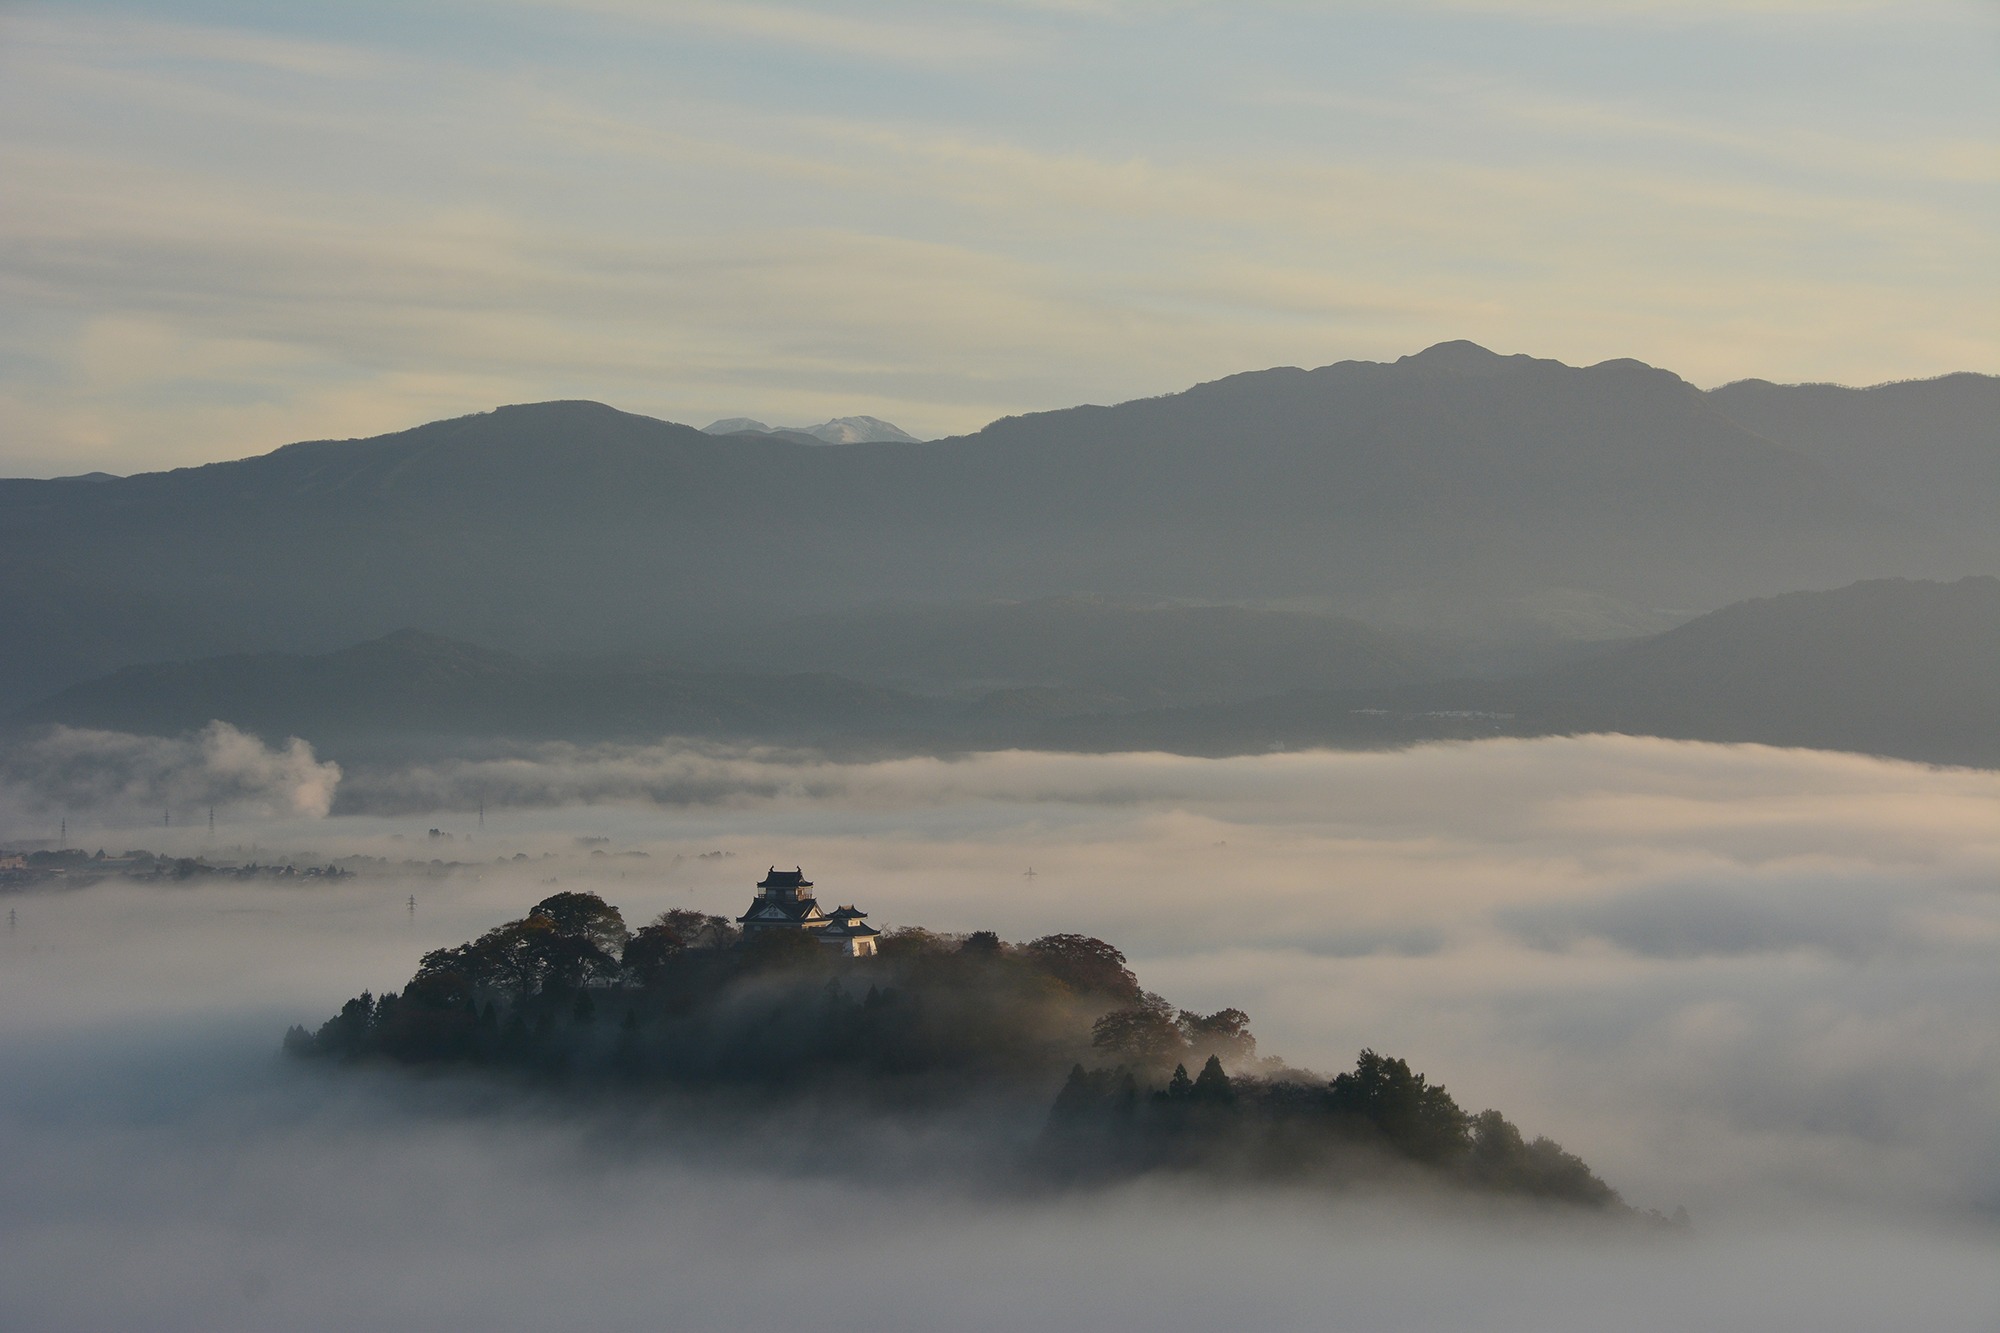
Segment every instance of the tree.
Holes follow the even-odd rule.
[[[1462,1156],[1468,1147],[1468,1119],[1441,1085],[1429,1085],[1422,1074],[1412,1072],[1406,1061],[1364,1049],[1353,1072],[1338,1075],[1328,1087],[1329,1106],[1337,1113],[1355,1116],[1374,1125],[1397,1149],[1420,1160],[1442,1163]]]
[[[546,919],[560,935],[582,937],[607,955],[616,956],[628,937],[629,932],[618,909],[608,904],[598,895],[586,892],[564,891],[546,898],[532,907],[528,917]]]
[[[1189,1047],[1197,1053],[1221,1054],[1235,1061],[1247,1060],[1254,1057],[1256,1042],[1249,1030],[1249,1016],[1240,1009],[1226,1008],[1207,1015],[1200,1015],[1184,1009],[1178,1014],[1178,1026]]]
[[[741,934],[728,918],[687,909],[671,909],[658,915],[649,926],[667,929],[679,937],[687,949],[718,949],[730,947],[738,942]]]
[[[780,971],[815,968],[829,960],[829,953],[810,932],[799,929],[768,929],[754,932],[744,939],[743,956],[746,964],[754,970],[775,970]]]
[[[1619,1195],[1582,1161],[1545,1136],[1526,1143],[1520,1131],[1498,1111],[1488,1109],[1471,1118],[1466,1168],[1471,1179],[1487,1187],[1602,1207],[1618,1202]]]
[[[318,1054],[352,1055],[361,1053],[370,1037],[375,1017],[375,1000],[371,993],[364,991],[361,995],[346,1002],[339,1013],[325,1022],[311,1042],[311,1049]]]
[[[945,955],[955,951],[958,946],[954,937],[915,926],[906,926],[890,930],[877,939],[877,954],[885,959],[904,960]]]
[[[1134,1004],[1141,998],[1141,989],[1122,952],[1102,940],[1075,934],[1055,934],[1032,941],[1026,948],[1029,956],[1041,970],[1083,995],[1100,995]]]
[[[644,986],[661,986],[674,971],[676,961],[691,951],[713,952],[734,946],[739,941],[740,933],[726,918],[685,909],[673,909],[662,913],[650,923],[632,934],[625,944],[621,959],[624,969]]]
[[[643,985],[656,985],[667,975],[674,961],[687,950],[687,941],[680,931],[668,925],[650,924],[635,932],[626,943],[621,958],[622,966]]]
[[[1185,1102],[1192,1093],[1193,1085],[1188,1075],[1184,1064],[1177,1063],[1165,1090],[1165,1095],[1170,1102]]]
[[[559,932],[550,916],[534,915],[494,928],[468,944],[424,955],[417,978],[453,972],[470,988],[511,993],[518,1004],[548,990],[571,990],[592,978],[616,969],[612,958],[583,935]]]
[[[1235,1090],[1217,1055],[1210,1055],[1193,1083],[1189,1096],[1191,1101],[1221,1107],[1235,1102]]]
[[[1092,1026],[1092,1047],[1143,1065],[1162,1065],[1185,1055],[1186,1044],[1163,1002],[1142,1003],[1103,1014]],[[1157,1001],[1157,997],[1148,996],[1143,999]]]

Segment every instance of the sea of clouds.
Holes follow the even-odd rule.
[[[46,1328],[656,1327],[715,1328],[1992,1328],[2000,1310],[2000,775],[1821,753],[1602,736],[1227,759],[1013,753],[843,764],[807,755],[675,745],[539,749],[338,771],[305,749],[214,730],[184,742],[65,732],[0,762],[0,841],[45,837],[67,816],[73,844],[269,859],[383,858],[351,880],[110,885],[9,897],[16,920],[0,945],[0,1325]],[[1628,1236],[1400,1201],[1205,1194],[1158,1183],[1086,1198],[1001,1197],[950,1172],[800,1171],[796,1141],[769,1166],[461,1083],[290,1069],[274,1055],[284,1026],[321,1019],[351,993],[399,986],[425,950],[464,939],[560,887],[598,890],[634,919],[686,905],[735,914],[768,864],[805,866],[825,900],[859,903],[880,925],[1097,934],[1124,947],[1148,986],[1191,1008],[1244,1007],[1268,1052],[1332,1071],[1366,1045],[1407,1057],[1470,1107],[1494,1106],[1579,1153],[1639,1206],[1692,1210],[1691,1234]],[[827,1153],[898,1155],[896,1138],[828,1129]],[[172,801],[217,806],[217,828],[160,813]]]

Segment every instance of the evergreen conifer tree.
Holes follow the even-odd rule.
[[[1213,1105],[1225,1105],[1234,1101],[1235,1093],[1230,1079],[1222,1067],[1219,1057],[1211,1055],[1193,1084],[1189,1095],[1192,1100]]]

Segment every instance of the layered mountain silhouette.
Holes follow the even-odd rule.
[[[411,629],[327,654],[250,654],[135,666],[74,686],[16,715],[16,723],[55,722],[148,734],[192,732],[215,718],[267,736],[303,736],[331,746],[422,738],[599,739],[675,736],[809,740],[866,734],[892,736],[932,719],[936,707],[907,695],[824,674],[761,675],[690,672],[632,660],[547,662],[529,660]]]
[[[11,644],[0,663],[0,702],[19,703],[113,665],[193,653],[327,650],[409,626],[522,652],[649,650],[690,660],[764,637],[764,659],[740,664],[774,676],[824,670],[825,620],[896,603],[995,604],[1094,594],[1112,605],[1141,601],[1307,607],[1352,614],[1387,605],[1419,631],[1489,630],[1481,615],[1555,595],[1607,610],[1605,625],[1661,623],[1743,598],[1885,575],[1947,576],[2000,570],[2000,540],[1979,517],[1980,444],[1972,437],[1956,480],[1911,482],[1959,496],[1949,515],[1871,478],[1879,454],[1893,452],[1991,381],[1969,376],[1865,394],[1867,422],[1836,440],[1780,390],[1775,408],[1742,386],[1706,395],[1667,372],[1624,360],[1581,368],[1451,342],[1390,364],[1359,362],[1238,375],[1166,397],[1008,418],[968,437],[821,447],[776,435],[716,435],[579,401],[509,407],[371,439],[302,443],[236,462],[124,478],[0,482],[0,610]],[[769,628],[820,617],[822,633],[770,641]],[[1950,471],[1944,444],[1909,467]]]
[[[1946,530],[1971,533],[1991,529],[2000,510],[2000,377],[1957,373],[1932,380],[1891,383],[1861,390],[1823,383],[1782,386],[1759,380],[1740,381],[1709,392],[1709,402],[1743,427],[1816,460],[1870,500]]]
[[[804,442],[808,440],[826,444],[843,444],[889,442],[917,442],[915,438],[894,424],[872,416],[859,415],[832,419],[814,426],[791,428],[775,428],[755,419],[740,417],[718,420],[703,428],[704,433],[715,435],[752,434],[778,435]]]
[[[1418,636],[1383,631],[1349,617],[1238,606],[1128,602],[1094,596],[1072,595],[1028,600],[884,605],[797,618],[763,630],[717,636],[703,657],[736,668],[780,659],[808,644],[814,661],[828,671],[932,694],[966,696],[1013,690],[1081,692],[1105,705],[1182,704],[1311,688],[1370,688],[1410,684],[1447,675],[1456,663],[1453,654]]]
[[[1306,746],[1392,744],[1413,740],[1612,732],[1673,738],[1854,751],[1945,764],[2000,766],[2000,578],[1972,577],[1956,581],[1874,580],[1827,592],[1800,592],[1735,604],[1662,634],[1603,649],[1584,660],[1514,679],[1442,682],[1386,691],[1302,691],[1226,707],[1192,708],[1060,721],[1042,743],[1096,749],[1165,747],[1200,753],[1234,753]]]
[[[68,689],[16,715],[16,723],[56,722],[150,733],[188,732],[216,718],[271,736],[300,735],[332,747],[391,737],[649,739],[674,735],[758,741],[861,743],[905,752],[1014,745],[1083,750],[1145,748],[1220,754],[1315,746],[1385,746],[1435,739],[1607,732],[1856,751],[1943,763],[2000,766],[2000,579],[1981,577],[1949,584],[1889,579],[1736,604],[1663,634],[1602,649],[1588,659],[1518,678],[1293,691],[1244,702],[1135,709],[1136,688],[1032,686],[996,690],[971,701],[938,699],[834,676],[693,672],[626,658],[532,661],[409,630],[327,655],[260,654],[134,667]]]

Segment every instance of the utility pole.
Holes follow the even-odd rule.
[[[67,821],[65,816],[61,821],[61,831],[59,839],[59,849],[66,849],[67,843]]]
[[[416,901],[413,894],[409,896],[407,905],[410,918],[413,922],[416,909]]]

